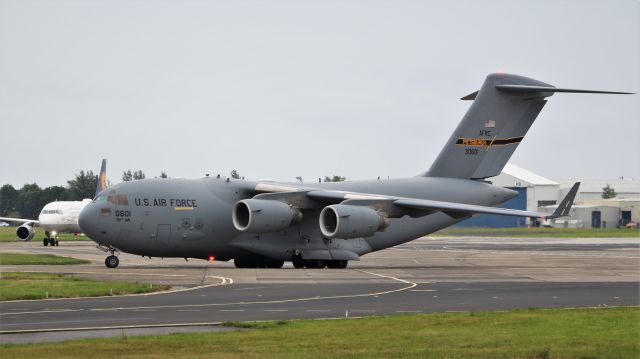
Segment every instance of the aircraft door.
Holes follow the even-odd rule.
[[[592,211],[592,228],[600,228],[601,226],[601,212],[599,211]]]
[[[156,241],[156,245],[159,247],[166,247],[169,245],[171,234],[171,225],[167,224],[159,224],[157,227]]]

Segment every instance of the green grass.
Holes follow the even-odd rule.
[[[586,237],[593,238],[602,237],[606,238],[619,237],[636,238],[640,237],[640,229],[615,228],[593,229],[559,228],[545,228],[541,227],[533,228],[520,227],[508,228],[461,227],[450,227],[431,234],[435,237],[479,236],[494,237],[537,237],[560,238],[573,238]]]
[[[48,298],[65,298],[78,297],[101,296],[138,293],[144,293],[167,289],[170,287],[163,285],[152,285],[144,283],[133,283],[118,281],[102,281],[73,277],[69,275],[45,273],[11,272],[0,273],[0,300],[42,299],[48,296]]]
[[[185,333],[159,336],[102,338],[51,343],[0,346],[3,359],[18,358],[76,358],[87,354],[94,358],[246,358],[522,358],[639,358],[640,307],[624,307],[619,308],[584,309],[520,310],[504,312],[469,312],[395,316],[345,320],[328,320],[320,321],[306,320],[286,322],[244,323],[242,327],[256,329],[218,333]]]
[[[10,253],[0,253],[0,265],[57,265],[80,264],[86,264],[91,262],[89,261],[69,257],[57,256],[49,254],[32,254]]]
[[[19,240],[16,234],[17,227],[0,227],[0,242],[14,242]],[[91,239],[83,235],[75,235],[67,233],[62,233],[57,237],[61,241],[86,241]],[[36,231],[32,241],[37,241],[41,244],[44,237],[44,232],[42,228],[38,227],[33,227]]]

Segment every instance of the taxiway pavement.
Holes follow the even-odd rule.
[[[230,263],[175,259],[149,259],[123,254],[118,269],[108,269],[103,265],[104,254],[95,248],[92,242],[62,242],[59,247],[42,247],[36,242],[2,243],[0,251],[31,253],[48,253],[92,260],[92,264],[65,266],[0,266],[1,271],[32,271],[55,272],[99,279],[114,279],[172,285],[173,290],[165,293],[111,297],[3,302],[0,306],[0,341],[6,342],[29,335],[37,341],[46,337],[26,333],[44,333],[49,336],[70,338],[60,334],[82,329],[139,327],[173,325],[202,325],[227,321],[311,318],[328,318],[445,311],[500,310],[516,308],[638,305],[640,288],[640,238],[577,239],[523,238],[437,238],[425,237],[403,245],[364,256],[360,262],[350,262],[347,269],[295,269],[288,264],[282,269],[237,269]]]

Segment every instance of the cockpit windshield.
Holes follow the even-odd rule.
[[[108,202],[116,205],[127,206],[128,206],[128,198],[126,195],[120,194],[109,194],[111,195],[104,194],[100,194],[102,195],[98,195],[94,200],[94,203],[104,202]]]
[[[62,214],[62,211],[60,210],[42,210],[41,214]]]
[[[95,203],[101,202],[105,202],[107,199],[107,195],[105,194],[101,194],[97,196],[93,201]]]

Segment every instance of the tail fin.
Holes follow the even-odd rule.
[[[103,158],[100,173],[98,177],[96,192],[95,194],[96,196],[105,189],[106,189],[106,164],[107,160]]]
[[[572,187],[565,197],[558,206],[554,212],[551,216],[547,216],[546,219],[553,219],[561,217],[568,216],[573,203],[577,194],[581,182],[576,182]]]
[[[498,73],[489,75],[480,90],[461,99],[474,101],[455,131],[429,170],[422,176],[482,179],[498,175],[502,170],[546,103],[545,98],[557,92],[588,93],[629,94],[622,92],[613,92],[566,89],[557,88],[542,82],[529,78],[516,75]]]

